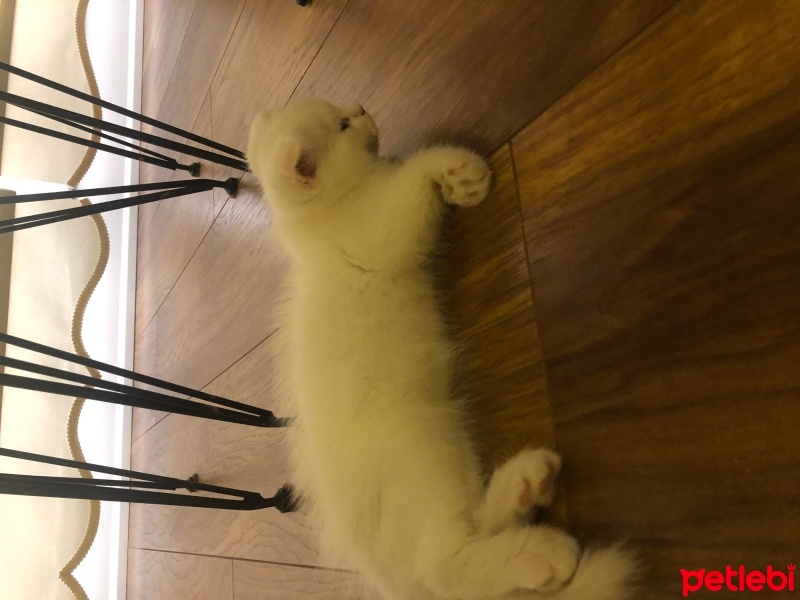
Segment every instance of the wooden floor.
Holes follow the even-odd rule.
[[[253,115],[295,97],[318,95],[339,103],[362,102],[381,126],[384,152],[394,154],[440,140],[465,142],[490,155],[497,186],[486,204],[456,214],[446,268],[452,291],[447,307],[463,333],[468,353],[464,384],[475,397],[487,465],[528,444],[553,445],[566,457],[559,507],[550,516],[586,540],[628,539],[648,564],[641,599],[678,598],[681,593],[680,569],[724,569],[726,564],[784,569],[800,555],[800,2],[727,2],[719,0],[548,1],[318,0],[303,10],[290,0],[146,0],[143,106],[146,113],[241,148]],[[281,410],[274,391],[273,340],[278,283],[285,269],[255,184],[248,179],[235,200],[218,191],[142,208],[140,220],[135,363],[139,370],[239,400]],[[344,577],[324,568],[314,552],[313,535],[302,516],[131,506],[128,583],[130,599],[293,599],[346,597]],[[181,476],[197,472],[204,481],[271,493],[287,479],[279,432],[150,413],[134,415],[132,468]],[[162,172],[143,167],[143,180],[168,179]],[[227,170],[208,167],[206,174],[223,177]]]

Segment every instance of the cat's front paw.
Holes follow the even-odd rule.
[[[481,202],[487,197],[491,184],[491,172],[485,160],[469,150],[453,148],[448,150],[441,181],[442,196],[446,203],[461,206],[475,206]]]

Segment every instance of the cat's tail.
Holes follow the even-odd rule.
[[[585,550],[573,577],[568,585],[555,593],[537,596],[537,598],[555,600],[626,600],[632,596],[641,564],[634,555],[619,544],[610,547],[589,549]]]

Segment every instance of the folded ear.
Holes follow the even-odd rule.
[[[278,146],[277,157],[279,164],[280,171],[286,175],[295,179],[299,182],[305,185],[311,185],[315,178],[317,170],[317,160],[313,153],[308,149],[304,147],[298,139],[292,137],[288,137],[281,140]]]

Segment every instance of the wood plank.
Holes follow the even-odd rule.
[[[216,317],[204,312],[209,297],[218,298],[214,310],[234,318],[230,310],[239,302],[259,302],[257,297],[245,298],[231,277],[239,275],[248,281],[254,271],[249,270],[252,252],[269,254],[263,261],[252,263],[253,268],[266,263],[266,270],[259,274],[263,288],[274,289],[275,246],[270,236],[263,237],[265,214],[257,195],[257,187],[250,180],[250,191],[244,190],[203,247],[185,274],[187,279],[175,287],[176,298],[165,304],[160,328],[159,373],[166,378],[179,379],[194,387],[202,386],[268,335],[275,328],[268,307],[247,309],[262,326],[251,327],[240,321],[247,331],[240,336],[230,336],[230,351],[222,353],[205,338],[194,338],[195,327],[205,319],[222,324]],[[343,2],[321,3],[311,11],[303,11],[291,3],[257,3],[250,3],[217,78],[208,104],[212,122],[212,138],[242,145],[245,131],[240,111],[243,107],[253,113],[263,109],[263,80],[252,77],[253,64],[265,65],[271,71],[260,73],[264,79],[284,80],[283,100],[288,97],[341,10]],[[148,320],[183,270],[186,258],[197,249],[195,242],[205,235],[208,225],[225,203],[225,193],[215,191],[212,210],[208,210],[208,202],[201,203],[197,211],[189,201],[176,202],[173,215],[162,215],[153,236],[160,244],[151,246],[162,258],[164,268],[152,275],[158,284],[148,307],[143,307],[142,321]],[[175,77],[185,86],[187,81],[201,81],[194,62],[184,67],[179,61]],[[193,24],[187,32],[187,46],[210,26],[207,17],[193,16]],[[290,61],[265,60],[276,52],[287,53],[303,38],[307,47]],[[251,234],[232,246],[223,235],[239,235],[230,228],[233,222],[245,224]],[[194,348],[206,353],[210,364],[198,358],[190,364],[185,363],[184,356],[194,356]],[[196,12],[212,14],[220,9],[216,4],[199,3]],[[221,179],[234,175],[229,169],[214,166],[212,174]],[[174,232],[180,238],[173,241],[166,240],[166,231]],[[232,289],[233,306],[225,296],[224,289]],[[152,272],[154,262],[144,259],[145,269]],[[265,52],[264,60],[250,61],[259,52]],[[292,26],[274,27],[274,23],[286,23],[294,19]],[[185,367],[185,373],[171,368],[179,363]],[[220,331],[212,327],[207,333],[219,337]],[[212,33],[219,37],[223,27],[217,26]],[[231,20],[233,12],[227,11],[223,16]],[[232,141],[229,134],[235,129],[237,133]],[[221,48],[222,41],[212,42]]]
[[[295,97],[319,96],[343,105],[361,102],[375,117],[382,130],[382,148],[389,154],[405,153],[422,145],[445,139],[468,143],[489,154],[672,5],[672,0],[650,0],[643,2],[596,2],[592,0],[559,3],[507,0],[500,2],[409,0],[388,3],[371,0],[352,0],[298,87]]]
[[[177,598],[190,598],[194,600],[233,600],[233,572],[230,560],[210,557],[168,553],[139,549],[129,549],[128,556],[127,595],[128,600],[171,600]]]
[[[142,57],[143,73],[144,67],[156,50],[156,55],[160,54],[158,47],[159,26],[163,18],[163,13],[165,6],[165,0],[144,0],[143,5],[143,24]],[[143,79],[143,87],[149,88],[147,93],[152,92],[153,84],[153,79]]]
[[[147,0],[145,4],[143,33],[142,82],[142,114],[153,116],[157,115],[163,98],[177,61],[197,0]]]
[[[301,9],[292,1],[268,2],[249,0],[246,5],[212,85],[211,92],[215,108],[214,129],[215,140],[244,149],[250,126],[256,115],[268,109],[283,106],[288,100],[317,53],[346,4],[348,0],[316,0],[311,6]]]
[[[132,447],[132,468],[184,478],[197,472],[203,482],[259,492],[269,497],[290,478],[284,448],[286,431],[251,427],[174,415],[169,415],[136,440]],[[130,505],[130,546],[136,547],[243,558],[295,564],[319,565],[314,532],[302,514],[284,515],[273,509],[254,511],[230,511],[161,506]],[[275,352],[269,340],[255,349],[207,387],[210,392],[283,414],[276,386]]]
[[[178,279],[210,228],[218,213],[213,192],[208,191],[158,202],[157,211],[151,221],[143,226],[139,234],[138,243],[137,286],[137,323],[146,327]],[[191,131],[205,137],[211,134],[211,113],[210,100],[208,96]],[[190,179],[189,173],[176,171],[171,175],[172,180]],[[213,173],[211,164],[204,164],[210,178]],[[181,162],[191,162],[195,159],[180,157]]]
[[[224,0],[182,0],[165,4],[150,0],[146,8],[142,112],[172,125],[211,137],[209,87],[244,5],[244,0],[237,3]],[[156,166],[140,163],[140,179],[143,183],[187,176],[185,171],[168,172]],[[149,225],[160,203],[140,207],[139,223],[141,228]],[[187,158],[174,151],[146,146],[186,163],[196,162],[194,158]],[[185,142],[181,137],[143,125],[142,130],[148,133],[156,133],[168,139]],[[217,214],[226,198],[226,194],[217,192],[214,196],[214,209]],[[213,177],[223,172],[209,165],[200,176]],[[201,132],[196,130],[197,121],[209,120],[208,127]]]
[[[158,359],[157,354],[157,318],[151,320],[144,332],[135,336],[134,357],[134,370],[139,373],[151,376],[157,372]],[[135,408],[132,411],[131,435],[133,441],[168,414],[160,411],[146,410]],[[147,390],[147,386],[136,384],[136,386]]]
[[[357,583],[354,577],[345,573],[321,569],[234,560],[233,567],[234,600],[260,600],[267,597],[271,600],[315,600],[352,597],[353,590],[357,590]]]
[[[135,369],[143,374],[154,375],[158,374],[158,322],[157,311],[193,255],[229,196],[222,190],[221,194],[206,192],[145,205],[150,212],[140,216],[137,245],[137,274],[135,328]],[[159,411],[133,409],[132,438],[138,437],[167,414]],[[211,129],[211,103],[209,95],[190,131],[208,137]],[[170,172],[156,167],[146,173],[139,171],[149,181],[173,180],[187,178],[185,171]],[[186,165],[197,160],[169,150],[156,149]],[[201,177],[215,178],[220,174],[214,165],[203,163]],[[168,139],[185,140],[166,133]]]
[[[651,567],[648,599],[677,591],[679,569],[717,566],[728,549],[753,569],[796,551],[800,519],[798,391],[800,387],[800,137],[800,4],[682,3],[553,106],[513,141],[542,349],[546,360],[558,445],[565,454],[569,517],[578,532],[591,537],[628,537],[645,552]]]
[[[157,338],[158,376],[196,388],[202,387],[273,332],[276,327],[276,307],[280,297],[280,285],[286,266],[286,258],[269,225],[269,212],[260,199],[260,191],[251,176],[244,178],[238,197],[225,205],[199,248],[159,310]]]
[[[194,122],[202,106],[231,36],[244,7],[245,0],[197,0],[186,30],[183,41],[158,109],[158,119],[187,130]]]
[[[455,211],[450,235],[452,247],[447,256],[449,308],[459,338],[464,342],[463,388],[474,400],[475,419],[483,455],[490,464],[508,457],[525,445],[553,445],[553,435],[545,377],[535,317],[515,182],[509,147],[505,145],[489,160],[494,176],[493,188],[487,200],[477,207]]]
[[[544,363],[540,349],[513,165],[509,145],[504,145],[489,159],[495,181],[489,197],[479,206],[456,211],[448,234],[452,247],[447,254],[447,310],[463,348],[462,367],[458,386],[472,401],[471,410],[476,438],[487,472],[524,447],[554,447],[554,433]],[[563,523],[566,519],[566,506],[561,493],[550,512],[552,520]]]

